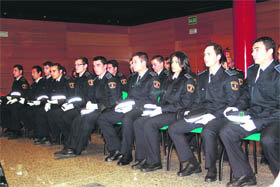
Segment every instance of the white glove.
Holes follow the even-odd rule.
[[[135,101],[131,100],[127,101],[120,103],[119,104],[115,106],[115,111],[117,112],[123,110],[123,108],[128,108],[126,107],[131,108],[128,106],[132,106],[131,107],[135,104]]]
[[[251,117],[250,115],[246,115],[244,116],[226,116],[227,119],[234,122],[241,123],[245,123],[252,118]]]
[[[86,109],[89,110],[97,110],[98,109],[98,105],[93,103],[90,102],[92,101],[88,101],[86,105]]]
[[[238,111],[238,108],[234,107],[227,107],[224,111],[223,113],[225,117],[227,117],[226,113],[230,111]]]
[[[132,110],[133,109],[133,105],[127,105],[126,107],[122,108],[121,112],[124,113],[126,113]]]
[[[190,111],[185,111],[184,114],[184,116],[188,115]]]
[[[152,117],[162,114],[162,108],[161,107],[157,107],[155,110],[154,109],[150,115],[150,117]]]
[[[241,123],[240,126],[243,128],[247,131],[251,131],[255,129],[256,129],[256,127],[252,119],[246,121]]]
[[[13,98],[10,96],[6,96],[7,100],[11,100]]]
[[[28,105],[30,106],[34,106],[34,104],[31,100],[31,102],[27,102]]]
[[[48,103],[53,104],[58,104],[58,100],[47,100]]]
[[[216,118],[215,116],[209,113],[208,114],[204,114],[204,115],[200,117],[202,118],[194,122],[196,124],[201,124],[205,125],[210,121]]]
[[[25,98],[20,98],[19,102],[20,104],[24,104]]]
[[[50,110],[51,108],[51,103],[46,103],[44,108],[46,112]]]
[[[63,111],[67,111],[73,109],[74,109],[74,105],[72,103],[68,104],[69,103],[64,103],[61,108]]]
[[[41,103],[41,101],[37,100],[39,101],[36,100],[32,102],[34,103],[33,104],[36,106],[40,105]]]
[[[14,99],[9,100],[7,103],[8,104],[13,104],[18,101],[15,97]]]
[[[154,104],[146,104],[145,103],[144,108],[149,109],[156,109],[158,106]]]

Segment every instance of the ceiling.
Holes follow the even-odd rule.
[[[84,23],[97,24],[110,25],[131,26],[153,22],[171,18],[181,17],[200,13],[229,8],[232,8],[232,0],[192,0],[170,1],[138,1],[132,0],[128,1],[87,1],[83,0],[77,1],[69,0],[71,1],[60,1],[50,0],[46,1],[38,0],[29,1],[1,0],[1,18],[8,18],[38,20],[56,21],[65,22]],[[255,0],[258,2],[268,1],[266,0]]]

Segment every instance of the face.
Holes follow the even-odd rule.
[[[162,61],[161,63],[158,59],[153,59],[151,62],[153,70],[155,71],[153,72],[160,72],[163,68],[164,65]]]
[[[228,63],[228,67],[232,69],[234,68],[234,61],[230,60]]]
[[[228,63],[226,62],[222,63],[221,62],[222,67],[226,70],[230,69],[229,68]]]
[[[219,64],[219,61],[221,57],[221,55],[216,55],[216,53],[213,46],[209,46],[205,48],[204,53],[204,60],[206,67],[214,67],[218,62]]]
[[[84,64],[82,60],[80,59],[79,59],[75,61],[75,69],[76,73],[79,73],[77,74],[85,72],[87,68],[87,64]]]
[[[13,69],[13,74],[14,78],[17,78],[21,76],[22,74],[22,70],[20,70],[16,67],[14,68]]]
[[[169,70],[170,68],[170,60],[166,60],[165,59],[164,64],[165,69]]]
[[[132,60],[133,61],[132,65],[135,72],[139,72],[143,70],[145,67],[145,62],[143,62],[139,56],[134,56]]]
[[[36,80],[41,77],[41,72],[39,73],[38,74],[37,69],[33,68],[35,69],[32,69],[31,74],[33,79]]]
[[[115,76],[117,72],[117,67],[113,67],[113,65],[111,64],[107,64],[107,71],[110,73]]]
[[[134,72],[133,62],[132,59],[129,63],[129,67],[131,72]]]
[[[50,66],[47,65],[43,67],[44,74],[46,77],[50,75],[51,74],[50,70]]]
[[[61,69],[60,71],[57,66],[51,66],[50,71],[51,71],[51,75],[53,79],[58,79],[62,74],[63,73]]]
[[[255,63],[260,65],[266,63],[268,61],[270,61],[271,56],[272,58],[272,54],[273,50],[272,49],[266,50],[264,43],[261,40],[260,42],[256,42],[253,46],[253,50],[252,55]]]
[[[172,58],[172,63],[171,64],[172,72],[177,73],[181,72],[182,70],[182,68],[180,67],[178,58],[175,56],[173,57]]]
[[[93,67],[94,71],[97,76],[101,75],[105,72],[106,72],[107,65],[104,65],[101,60],[95,60],[97,61],[93,61]]]

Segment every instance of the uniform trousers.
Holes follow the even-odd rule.
[[[126,113],[125,114],[113,111],[102,113],[98,120],[98,123],[101,129],[103,135],[105,139],[108,151],[111,151],[120,150],[122,154],[131,154],[134,141],[134,136],[133,123],[137,118],[141,117],[142,111],[142,110],[136,108]],[[119,137],[116,130],[113,125],[121,121],[122,123],[122,142]]]
[[[247,131],[238,124],[228,121],[220,131],[219,135],[225,147],[228,157],[233,173],[233,177],[238,178],[242,176],[252,176],[254,175],[251,167],[246,155],[243,150],[242,147],[242,138],[246,137],[252,134],[257,132],[257,130]]]
[[[276,122],[269,125],[265,128],[263,129],[261,133],[261,137],[260,144],[263,150],[264,154],[268,161],[269,166],[275,178],[276,178],[279,172],[280,166],[280,152],[279,137],[280,135],[279,122]]]
[[[165,126],[169,126],[171,124],[176,121],[176,113],[166,113],[153,117],[142,117],[137,119],[134,123],[134,129],[136,141],[136,160],[141,160],[146,159],[147,164],[157,164],[161,163],[160,148],[159,133],[159,129]]]
[[[8,128],[13,131],[19,131],[21,130],[21,126],[20,121],[21,121],[20,116],[20,111],[23,107],[23,105],[17,102],[16,103],[7,105],[7,109],[9,110],[10,114],[10,124],[8,124]]]
[[[203,141],[204,150],[205,154],[205,168],[209,169],[210,168],[216,168],[216,162],[217,158],[218,146],[217,141],[219,136],[219,132],[224,126],[228,121],[227,119],[223,118],[221,119],[216,119],[212,120],[205,125],[203,129],[201,134]]]
[[[47,113],[44,109],[44,106],[40,106],[36,111],[35,117],[35,121],[36,125],[35,126],[34,137],[37,138],[49,137],[50,131],[50,129],[48,123]]]
[[[35,111],[39,108],[36,106],[25,106],[20,112],[21,120],[23,121],[24,127],[28,129],[29,130],[34,130],[36,125],[34,115],[37,112]]]
[[[171,138],[176,148],[176,150],[178,154],[180,162],[183,162],[189,160],[194,157],[194,155],[190,147],[189,142],[187,139],[186,133],[188,133],[194,129],[197,128],[204,126],[201,124],[189,123],[184,120],[184,119],[176,122],[171,125],[168,130],[169,135]]]
[[[93,112],[88,114],[82,115],[77,115],[73,122],[71,126],[71,129],[65,145],[65,148],[70,148],[74,150],[76,154],[80,154],[87,146],[91,136],[92,132],[96,127],[96,123],[98,118],[100,115],[100,111],[95,111]]]

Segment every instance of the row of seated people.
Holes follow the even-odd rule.
[[[53,80],[50,86],[45,86],[44,94],[36,94],[40,97],[27,100],[23,94],[11,94],[3,99],[2,107],[6,106],[12,117],[6,128],[14,130],[11,124],[16,120],[12,114],[21,111],[25,111],[24,117],[31,116],[25,124],[33,124],[35,128],[35,142],[42,142],[51,135],[56,138],[60,132],[65,137],[64,147],[61,151],[54,153],[56,157],[63,158],[77,157],[86,148],[92,132],[98,124],[104,137],[109,154],[104,160],[108,162],[118,160],[117,164],[122,166],[130,164],[133,160],[132,149],[135,141],[136,146],[135,159],[136,163],[132,165],[132,169],[139,169],[144,172],[154,171],[162,168],[158,137],[159,129],[165,126],[169,126],[168,133],[175,145],[182,167],[177,176],[187,176],[201,172],[201,167],[191,150],[185,134],[198,127],[203,127],[202,137],[204,141],[205,161],[205,168],[209,170],[204,180],[210,182],[215,181],[217,177],[216,161],[217,139],[220,138],[226,149],[233,172],[233,180],[229,182],[228,186],[256,185],[256,178],[245,155],[240,146],[241,139],[256,132],[262,132],[261,145],[273,174],[276,178],[279,171],[279,104],[280,67],[273,58],[276,50],[274,41],[268,37],[261,37],[253,42],[253,54],[254,64],[248,68],[248,74],[247,79],[243,81],[243,74],[237,71],[223,69],[221,64],[223,53],[222,47],[215,43],[207,44],[204,51],[204,59],[205,65],[208,69],[195,76],[191,69],[188,57],[184,52],[176,51],[170,55],[170,71],[165,70],[155,71],[155,61],[163,63],[163,58],[159,56],[152,57],[153,73],[148,70],[148,55],[144,52],[137,52],[132,56],[131,68],[134,72],[127,81],[122,81],[107,71],[108,65],[105,58],[98,56],[93,59],[94,77],[87,70],[88,62],[83,58],[78,58],[75,62],[75,69],[78,76],[75,80],[65,78],[61,66],[57,64],[52,64],[50,69]],[[118,135],[113,125],[122,121],[122,140]],[[232,116],[228,114],[232,111],[246,111],[244,116]],[[122,94],[123,89],[128,93],[126,100],[122,101]],[[28,83],[22,83],[21,88],[27,91]],[[126,83],[126,90],[122,87]]]

